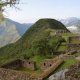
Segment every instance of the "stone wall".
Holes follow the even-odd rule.
[[[40,65],[41,65],[40,68],[40,69],[44,71],[51,67],[53,65],[54,65],[57,60],[51,59],[47,59],[43,61]]]
[[[37,69],[36,68],[36,63],[32,61],[28,60],[26,61],[25,59],[22,63],[22,67],[27,68],[33,70]]]
[[[67,72],[65,74],[65,80],[80,80],[80,62],[76,64],[71,66]]]
[[[79,42],[80,40],[80,36],[73,36],[68,38],[68,42],[71,43],[77,41]]]
[[[17,59],[19,60],[15,60],[6,64],[1,66],[2,68],[11,69],[16,69],[22,67],[33,70],[37,69],[36,68],[36,63],[32,61],[28,60],[21,60]]]
[[[22,61],[20,60],[15,60],[13,61],[8,63],[1,66],[2,68],[11,69],[16,69],[20,67],[22,67]]]
[[[21,71],[12,70],[8,69],[0,68],[0,80],[43,80],[37,77],[38,78],[32,78],[30,73],[21,72]]]
[[[69,43],[71,44],[67,44],[67,52],[70,51],[77,50],[75,51],[80,51],[80,44],[73,44]]]
[[[63,60],[60,59],[58,60],[54,63],[55,64],[50,67],[45,71],[41,74],[34,74],[27,72],[18,71],[9,69],[1,68],[0,69],[0,80],[42,80],[46,78],[54,71],[55,71],[56,68],[62,63],[63,63]]]
[[[67,30],[59,29],[58,30],[54,30],[55,32],[55,34],[59,34],[68,33],[68,31]]]
[[[38,77],[38,79],[44,80],[50,76],[60,65],[64,62],[62,59],[58,59],[54,64],[51,64],[53,65],[45,69],[43,73],[38,75],[39,74],[34,75],[34,74],[30,76],[33,78],[33,79]]]

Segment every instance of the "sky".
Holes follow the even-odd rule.
[[[80,0],[21,0],[20,2],[21,4],[15,6],[20,9],[12,8],[14,7],[10,8],[8,7],[5,9],[4,16],[18,22],[23,23],[33,23],[39,19],[42,18],[51,18],[58,19],[62,19],[70,17],[75,17],[80,18]]]

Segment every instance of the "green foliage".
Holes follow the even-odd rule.
[[[67,69],[72,65],[78,62],[77,61],[77,60],[73,58],[74,59],[69,59],[67,60],[61,65],[60,66],[55,72],[61,71],[62,70]]]
[[[42,74],[43,72],[43,71],[39,69],[35,70],[31,70],[23,67],[20,67],[15,70],[27,72],[34,74]]]
[[[64,29],[68,31],[64,25],[58,21],[57,21],[53,19],[41,19],[38,21],[33,25],[31,25],[33,26],[29,28],[31,29],[28,29],[26,33],[22,36],[22,38],[15,43],[13,44],[8,45],[0,49],[0,62],[2,62],[4,58],[5,58],[4,62],[7,58],[7,62],[8,61],[11,59],[17,58],[21,58],[24,57],[25,54],[27,58],[27,56],[30,57],[31,57],[37,54],[39,55],[42,54],[42,55],[47,54],[45,55],[53,53],[54,49],[58,43],[59,42],[60,42],[62,38],[58,36],[52,36],[51,38],[50,33],[50,31],[54,29]]]
[[[37,64],[41,64],[39,63],[42,62],[45,58],[46,60],[46,57],[41,55],[37,55],[35,56],[34,56],[30,59],[33,61],[37,63]]]
[[[61,43],[61,44],[58,48],[57,50],[60,51],[65,51],[66,49],[66,43]]]

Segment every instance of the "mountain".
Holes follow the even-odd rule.
[[[22,24],[14,21],[7,18],[6,19],[9,23],[10,24],[15,24],[16,26],[16,28],[20,36],[22,36],[26,31],[32,24],[33,23],[26,23]]]
[[[7,18],[6,18],[2,21],[0,21],[0,47],[2,47],[8,44],[16,42],[26,31],[32,24],[31,23],[21,24],[17,22],[11,20]]]
[[[79,33],[80,35],[80,19],[75,17],[70,17],[72,18],[62,19],[60,20],[71,32],[75,33]]]
[[[45,55],[45,56],[54,53],[52,52],[56,50],[55,46],[56,47],[57,46],[59,42],[61,42],[63,40],[61,36],[51,36],[50,33],[52,31],[55,29],[61,29],[59,30],[63,29],[68,31],[66,27],[60,22],[56,20],[52,19],[41,19],[39,20],[29,28],[26,32],[18,41],[13,44],[10,44],[2,48],[0,48],[0,63],[7,62],[9,60],[11,60],[17,58],[23,58],[24,56],[27,57],[31,57],[35,55]]]
[[[17,30],[16,29],[15,23],[14,25],[13,23],[9,24],[10,23],[6,20],[2,20],[4,21],[0,21],[0,47],[2,47],[6,45],[17,41],[20,37],[20,36]]]

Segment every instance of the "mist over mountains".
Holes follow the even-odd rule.
[[[0,23],[0,47],[2,47],[8,44],[16,42],[19,38],[20,40],[20,38],[31,25],[30,23],[28,24],[21,24],[19,23],[6,18],[5,19],[5,20],[1,22]]]
[[[22,24],[14,21],[7,18],[5,19],[7,20],[9,24],[15,24],[16,28],[16,29],[18,32],[21,37],[25,32],[32,24],[33,23],[26,23]]]
[[[80,35],[80,18],[72,17],[71,18],[63,19],[59,20],[73,33],[79,33]]]

